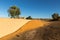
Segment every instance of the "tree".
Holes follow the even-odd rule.
[[[29,16],[25,19],[33,19],[31,18],[33,17]]]
[[[21,13],[20,14],[20,9],[16,6],[11,6],[8,11],[10,13],[7,15],[12,17],[10,18],[19,18],[19,16]]]
[[[52,16],[53,20],[59,20],[59,14],[58,13],[54,13]]]

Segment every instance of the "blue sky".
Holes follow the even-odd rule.
[[[51,18],[51,15],[55,12],[60,14],[60,0],[0,0],[0,17],[8,17],[8,14],[7,9],[8,11],[9,7],[15,5],[20,8],[21,12],[21,15],[19,16],[25,16],[23,17],[32,16],[33,18],[37,17],[35,18]]]

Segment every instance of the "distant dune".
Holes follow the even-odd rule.
[[[49,25],[49,22],[47,22],[40,20],[34,20],[30,21],[20,28],[15,32],[8,35],[1,38],[0,40],[12,40],[12,38],[17,38],[15,37],[18,36],[23,33],[27,31],[35,29],[41,27],[48,25]],[[15,19],[12,20],[14,20],[17,22],[18,24],[19,22],[16,21],[16,20],[18,19],[15,20]],[[23,20],[22,19],[22,21],[23,21]],[[27,34],[27,36],[28,36],[28,35]],[[14,40],[15,40],[16,39],[14,39]]]
[[[16,31],[20,28],[25,24],[31,20],[21,19],[16,19],[4,18],[0,18],[0,38],[2,38],[3,37]]]

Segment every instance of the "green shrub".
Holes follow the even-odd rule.
[[[33,17],[29,16],[25,19],[33,19],[31,18]]]
[[[58,13],[54,13],[52,16],[53,20],[59,20],[59,14]]]

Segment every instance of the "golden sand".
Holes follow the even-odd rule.
[[[0,38],[5,36],[9,34],[14,32],[24,25],[24,24],[28,22],[30,20],[20,19],[10,19],[4,18],[0,18]]]
[[[33,29],[44,26],[48,25],[49,22],[47,22],[39,20],[34,20],[30,21],[23,26],[15,32],[6,36],[1,38],[0,40],[7,40],[11,39],[11,38],[16,36],[16,35],[24,32],[29,30]]]

